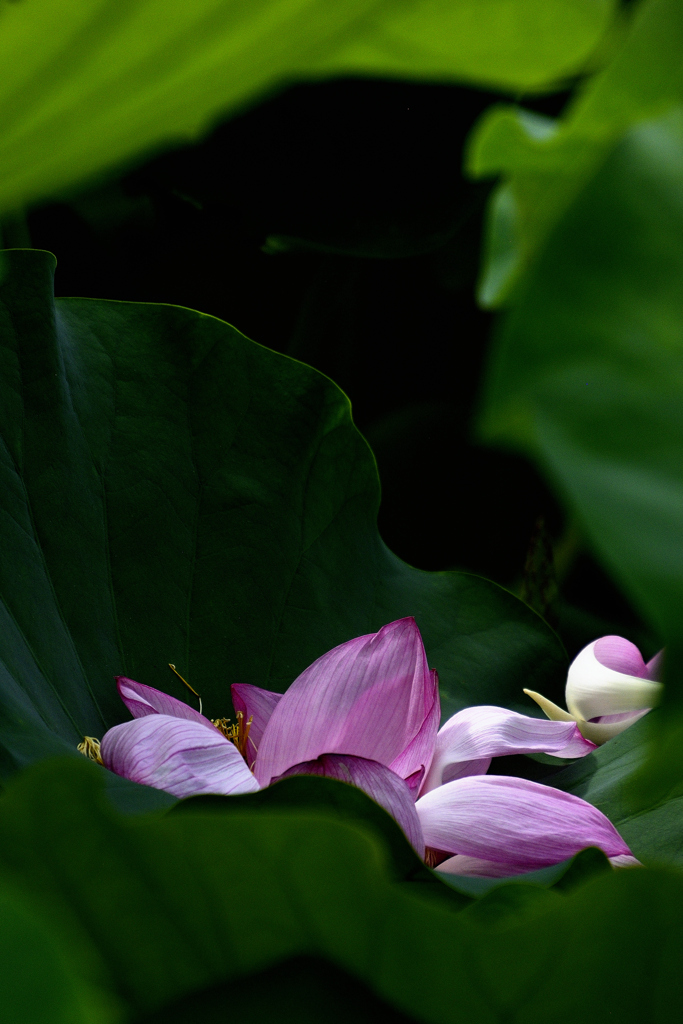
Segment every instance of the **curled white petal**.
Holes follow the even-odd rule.
[[[662,684],[642,677],[618,671],[598,660],[595,651],[596,645],[609,638],[602,638],[588,645],[576,656],[569,669],[566,687],[566,701],[569,712],[578,719],[588,720],[605,715],[649,709],[657,704],[661,696]]]

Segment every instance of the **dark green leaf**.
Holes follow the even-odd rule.
[[[99,974],[104,993],[122,1002],[134,1020],[153,1013],[186,1014],[215,1011],[217,998],[252,982],[255,1011],[270,1015],[274,987],[296,999],[310,977],[310,956],[339,968],[322,967],[301,1013],[311,1012],[342,984],[359,993],[369,990],[368,1003],[383,1013],[385,1006],[427,1024],[498,1024],[502,1020],[515,1024],[597,1024],[611,1014],[626,1024],[668,1024],[683,996],[681,918],[683,907],[683,877],[678,873],[651,870],[599,871],[561,893],[530,885],[502,886],[461,912],[425,899],[411,883],[393,881],[390,850],[372,827],[331,818],[323,809],[264,809],[240,813],[200,812],[122,819],[103,800],[100,773],[84,760],[64,759],[36,766],[11,782],[0,803],[0,879],[27,894],[50,929],[60,928],[70,969],[86,978]]]
[[[654,712],[594,752],[549,778],[548,784],[575,794],[592,803],[610,818],[629,845],[634,855],[647,864],[676,864],[683,867],[683,791],[680,748],[681,730],[675,728],[675,721],[663,732],[661,722],[656,721],[661,712]],[[671,745],[674,740],[678,750],[654,748],[656,760],[644,772],[649,742]]]
[[[376,528],[379,488],[373,456],[352,422],[348,400],[327,378],[308,367],[252,343],[227,324],[180,307],[52,297],[53,257],[46,253],[14,250],[6,254],[12,270],[0,294],[0,473],[0,505],[5,541],[0,551],[0,735],[7,767],[74,748],[84,734],[99,737],[106,728],[128,717],[115,689],[113,675],[122,673],[193,703],[195,699],[166,666],[171,661],[201,695],[210,718],[230,714],[230,683],[242,681],[281,691],[312,661],[335,645],[403,616],[414,615],[422,631],[431,665],[440,671],[444,714],[476,702],[524,707],[523,686],[561,697],[565,657],[558,638],[520,600],[488,581],[459,573],[423,573],[404,564],[383,545]]]
[[[70,962],[64,947],[64,937],[55,929],[51,929],[29,904],[7,886],[0,888],[0,987],[3,1019],[14,1024],[113,1024],[120,1017],[110,998],[107,1005],[87,983],[74,962]]]

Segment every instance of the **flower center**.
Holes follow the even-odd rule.
[[[247,745],[250,731],[253,720],[252,715],[245,724],[243,711],[237,711],[236,716],[237,720],[235,724],[231,724],[230,719],[223,718],[211,720],[212,724],[229,740],[236,746],[239,752],[248,764],[247,751]]]

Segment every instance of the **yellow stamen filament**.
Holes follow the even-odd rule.
[[[181,681],[194,695],[198,697],[199,703],[199,713],[202,714],[202,698],[198,693],[180,674],[177,670],[174,664],[168,662],[168,666],[171,670]]]
[[[237,720],[236,724],[230,724],[230,719],[223,718],[211,720],[212,724],[228,739],[233,742],[244,759],[248,764],[247,751],[247,747],[250,729],[253,721],[252,715],[246,723],[244,721],[244,715],[242,711],[237,711],[236,716]]]
[[[83,741],[78,745],[77,750],[90,759],[99,764],[103,765],[103,762],[100,751],[100,741],[94,737],[85,736]]]

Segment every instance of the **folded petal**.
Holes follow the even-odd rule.
[[[254,763],[266,725],[275,707],[283,695],[279,693],[266,690],[250,684],[232,684],[231,689],[233,706],[236,712],[242,712],[246,723],[251,717],[252,721],[247,742],[247,758],[250,768]]]
[[[500,862],[488,861],[462,855],[456,855],[438,865],[434,870],[447,874],[495,878],[507,877],[522,873],[524,869],[517,866],[510,866]],[[630,855],[624,854],[609,858],[613,867],[618,868],[643,866],[638,860]]]
[[[120,696],[126,706],[135,719],[155,714],[159,714],[198,722],[216,731],[210,720],[188,705],[161,691],[122,676],[117,676],[116,681]]]
[[[419,771],[424,776],[432,761],[441,715],[438,681],[438,675],[436,670],[430,670],[429,677],[427,700],[431,700],[431,707],[418,733],[408,745],[389,766],[396,774],[405,779],[414,778]]]
[[[324,753],[338,753],[362,757],[389,765],[404,751],[418,734],[433,709],[433,687],[419,630],[411,617],[385,625],[378,633],[353,639],[322,656],[293,682],[273,711],[264,731],[255,764],[255,774],[261,785],[266,785],[293,765],[312,760]]]
[[[212,726],[208,729],[200,722],[158,714],[149,715],[114,727],[105,734],[101,744],[101,754],[104,765],[113,772],[136,782],[169,792],[180,798],[201,794],[218,794],[229,795],[256,791],[260,788],[236,747]]]
[[[497,878],[511,876],[522,873],[523,869],[519,867],[512,867],[502,862],[489,861],[460,854],[449,858],[437,866],[434,870],[447,874],[466,876]]]
[[[662,675],[664,655],[664,650],[660,650],[651,660],[646,663],[647,678],[654,681],[660,681]]]
[[[608,636],[593,642],[583,649],[574,660],[569,669],[566,688],[566,701],[569,712],[576,717],[587,721],[605,715],[651,708],[658,702],[663,685],[647,678],[648,670],[637,648],[624,638]]]
[[[321,775],[351,784],[361,789],[392,816],[397,822],[420,857],[424,859],[425,847],[420,824],[415,807],[414,799],[406,782],[384,765],[374,761],[354,756],[331,754],[324,754],[314,760],[299,764],[290,768],[273,782],[294,775]]]
[[[534,718],[495,706],[474,706],[459,712],[446,722],[437,735],[434,756],[421,790],[426,793],[454,778],[478,773],[475,766],[483,759],[512,754],[542,752],[571,757],[582,756],[595,748],[581,736],[574,721],[554,721]],[[453,766],[471,763],[474,770],[458,770],[457,775],[451,770]]]
[[[479,775],[460,779],[433,790],[418,800],[416,807],[427,847],[506,865],[506,869],[529,870],[552,865],[570,857],[588,846],[598,846],[609,858],[631,852],[613,825],[597,808],[575,796],[525,779],[502,776]]]

